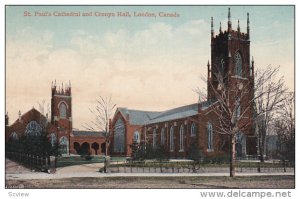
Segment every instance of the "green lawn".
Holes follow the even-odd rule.
[[[64,167],[69,166],[86,164],[99,163],[103,163],[104,161],[104,156],[91,156],[91,159],[87,159],[86,157],[82,156],[70,156],[66,157],[59,157],[57,158],[57,162],[56,166],[59,167]],[[111,161],[114,162],[123,162],[127,159],[124,157],[111,157]]]

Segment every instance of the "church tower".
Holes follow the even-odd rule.
[[[243,128],[243,132],[239,132],[241,141],[235,141],[240,142],[242,147],[237,153],[241,156],[248,154],[256,154],[255,148],[256,142],[253,117],[254,111],[253,107],[254,85],[254,60],[250,61],[250,24],[249,15],[247,12],[247,32],[241,32],[239,20],[235,31],[232,26],[230,8],[228,8],[228,16],[227,27],[223,31],[221,21],[220,23],[219,33],[215,35],[213,16],[211,19],[211,65],[208,60],[207,69],[208,70],[207,77],[207,98],[208,102],[212,102],[224,99],[229,105],[229,111],[226,113],[233,113],[235,116],[230,119],[239,118],[243,114],[238,125],[243,126],[244,124],[248,128]],[[222,93],[222,97],[216,97]]]
[[[57,137],[61,153],[66,155],[69,154],[69,150],[70,136],[72,129],[72,108],[71,85],[69,81],[69,84],[64,86],[62,82],[62,85],[57,87],[56,82],[52,83],[51,92],[52,96],[51,97],[51,122],[58,130]]]
[[[207,66],[208,70],[208,90],[207,88],[208,93],[207,97],[209,101],[213,101],[216,98],[213,89],[218,90],[219,82],[218,78],[218,74],[222,75],[224,82],[224,86],[229,86],[229,87],[238,82],[242,82],[248,80],[252,82],[254,81],[254,63],[252,59],[252,64],[250,64],[250,26],[249,15],[247,12],[247,33],[241,32],[240,28],[239,19],[238,22],[237,30],[233,30],[232,25],[230,8],[228,8],[228,15],[227,30],[222,31],[221,21],[220,23],[219,34],[215,35],[214,29],[214,25],[213,16],[211,19],[211,64],[208,62]],[[212,85],[215,88],[211,88]]]

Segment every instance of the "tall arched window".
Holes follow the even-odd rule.
[[[40,125],[35,121],[31,121],[31,122],[27,124],[25,132],[25,135],[30,136],[40,136],[41,134],[42,129]]]
[[[161,131],[161,145],[164,145],[165,143],[165,128],[162,128]]]
[[[191,128],[191,136],[193,136],[191,137],[196,136],[196,127],[195,123],[192,123]]]
[[[61,103],[59,107],[60,118],[66,118],[66,116],[67,108],[65,103]]]
[[[208,144],[207,148],[209,149],[207,150],[213,150],[213,128],[211,123],[209,122],[207,125],[207,135],[208,141],[207,139]]]
[[[173,125],[170,129],[170,151],[174,151],[174,130]]]
[[[60,149],[61,154],[68,154],[69,145],[69,141],[68,141],[67,137],[63,136],[59,139]]]
[[[139,143],[140,143],[140,135],[139,131],[135,131],[134,134],[134,142]]]
[[[50,137],[51,145],[54,146],[55,146],[55,145],[57,141],[56,135],[53,133],[51,133]]]
[[[125,150],[125,127],[124,123],[120,117],[115,124],[114,142],[114,152],[124,152]]]
[[[234,116],[238,118],[239,116],[240,118],[241,110],[241,104],[240,99],[237,99],[235,107]]]
[[[155,128],[153,131],[153,148],[156,148],[157,146],[157,133]]]
[[[239,52],[238,51],[235,55],[235,74],[238,76],[242,76],[242,58]]]
[[[180,149],[178,150],[183,151],[184,151],[184,125],[181,125],[180,130]]]
[[[236,157],[239,158],[246,156],[247,152],[246,154],[246,137],[244,133],[240,132],[236,134],[236,148],[235,146],[236,152]]]

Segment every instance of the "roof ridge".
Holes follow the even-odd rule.
[[[175,110],[179,110],[186,107],[198,105],[198,103],[194,103],[192,104],[186,105],[174,108],[161,112],[162,113],[153,118],[150,120],[155,119],[169,114],[166,113],[169,113]]]
[[[37,108],[32,107],[31,109],[20,115],[22,116],[19,117],[23,118],[22,117],[31,112],[34,111],[38,112],[42,117],[46,118],[46,116],[44,116],[41,112],[36,109]],[[18,117],[11,125],[15,124],[19,119]]]

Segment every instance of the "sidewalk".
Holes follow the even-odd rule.
[[[25,168],[10,160],[6,160],[6,172],[5,176],[6,180],[31,179],[54,179],[71,178],[78,177],[85,178],[83,177],[89,178],[93,177],[97,178],[116,177],[181,177],[179,176],[185,177],[204,176],[202,177],[217,176],[229,176],[229,172],[214,172],[192,173],[102,173],[98,172],[99,168],[103,167],[103,163],[97,163],[81,165],[77,165],[60,168],[57,169],[55,174],[51,174],[39,172],[32,172]],[[259,173],[255,172],[239,173],[237,171],[236,176],[269,176],[274,175],[272,176],[294,175],[294,172],[277,172]],[[19,172],[16,172],[16,168],[22,168],[17,170]]]
[[[40,173],[35,173],[27,174],[29,173],[19,174],[6,174],[6,180],[11,179],[60,179],[64,178],[85,177],[89,178],[93,177],[97,178],[114,177],[180,177],[178,176],[187,177],[193,177],[197,176],[199,177],[204,176],[202,177],[217,176],[229,176],[229,173],[109,173],[89,172],[85,172],[63,173],[58,173],[52,174],[42,173],[38,172]],[[273,173],[236,173],[236,176],[277,176],[290,175],[294,175],[294,173],[275,172]]]

